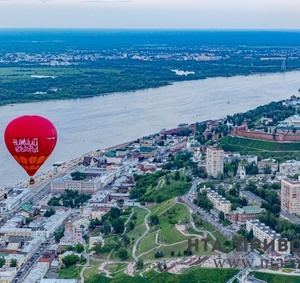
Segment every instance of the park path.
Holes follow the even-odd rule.
[[[140,236],[134,244],[132,251],[132,256],[136,262],[138,259],[138,257],[136,255],[136,250],[137,246],[142,239],[149,233],[150,228],[148,224],[148,219],[151,214],[151,210],[148,209],[148,208],[140,206],[140,208],[147,210],[148,213],[147,214],[144,219],[144,223],[146,227],[146,231]]]

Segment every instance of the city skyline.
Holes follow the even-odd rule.
[[[208,2],[192,0],[183,1],[131,0],[67,0],[63,1],[53,0],[0,0],[0,28],[122,28],[145,29],[271,29],[280,30],[289,29],[296,30],[300,29],[300,24],[297,13],[300,8],[300,1],[290,0],[285,2],[268,0],[264,1],[245,1],[237,6],[235,0],[226,1],[214,0]]]

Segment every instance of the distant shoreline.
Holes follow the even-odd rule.
[[[138,88],[131,90],[117,91],[105,93],[99,93],[98,95],[94,95],[81,97],[71,98],[73,97],[65,98],[61,98],[33,100],[23,101],[11,103],[7,102],[8,103],[2,102],[3,103],[0,107],[14,106],[15,105],[22,104],[43,102],[52,101],[62,101],[78,99],[83,99],[97,97],[110,95],[116,93],[134,92],[142,90],[152,89],[156,89],[161,87],[165,87],[173,84],[176,83],[192,81],[197,81],[209,79],[220,78],[228,78],[239,77],[260,76],[284,73],[300,72],[300,69],[297,69],[293,70],[289,70],[285,72],[279,72],[281,71],[273,72],[258,73],[246,74],[238,74],[230,76],[216,76],[201,78],[192,79],[188,79],[187,76],[179,76],[183,78],[187,78],[179,81],[176,81],[168,82],[162,85],[151,87],[151,86],[143,88]],[[299,85],[299,90],[300,88],[300,83]]]

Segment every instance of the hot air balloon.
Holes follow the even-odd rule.
[[[7,125],[4,134],[5,143],[9,152],[13,157],[24,169],[30,177],[30,184],[34,184],[33,176],[48,158],[55,147],[57,140],[57,132],[55,126],[47,119],[43,117],[35,115],[26,115],[14,119]]]

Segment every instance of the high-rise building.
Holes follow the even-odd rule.
[[[212,176],[216,179],[219,175],[223,174],[224,164],[224,156],[223,158],[224,151],[221,149],[216,148],[212,147],[207,147],[206,152],[206,169],[208,176]]]
[[[291,214],[295,214],[300,215],[300,182],[296,180],[284,179],[286,180],[281,180],[281,211],[283,212],[287,212]]]

